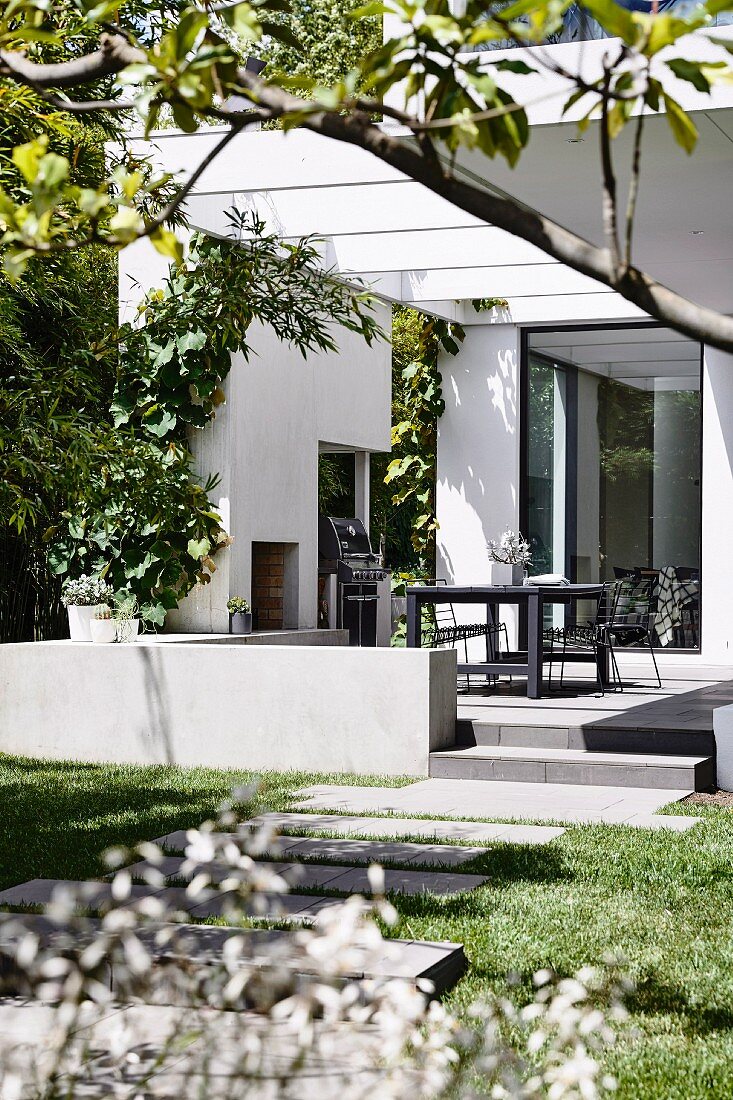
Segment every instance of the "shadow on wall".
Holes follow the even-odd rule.
[[[161,653],[152,646],[141,646],[136,650],[143,667],[143,681],[146,716],[145,724],[138,730],[138,740],[143,754],[142,758],[150,762],[171,764],[175,763],[168,699],[169,695]]]
[[[441,361],[446,409],[439,423],[437,504],[439,527],[437,534],[438,557],[437,570],[450,583],[469,584],[486,582],[488,578],[487,540],[498,537],[508,525],[516,529],[518,522],[519,425],[517,329],[469,328],[459,356]]]

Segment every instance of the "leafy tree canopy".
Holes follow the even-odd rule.
[[[645,13],[625,9],[611,0],[577,0],[578,17],[590,17],[612,36],[598,72],[588,76],[564,65],[563,56],[546,49],[495,59],[483,51],[493,44],[538,45],[556,38],[572,0],[502,0],[488,6],[481,0],[374,0],[352,14],[367,21],[390,15],[390,39],[361,55],[347,74],[325,88],[319,81],[329,68],[322,54],[317,75],[258,75],[242,65],[241,49],[269,49],[272,61],[290,62],[303,47],[294,33],[300,20],[288,0],[245,0],[204,7],[195,0],[166,3],[137,0],[11,0],[0,5],[0,78],[11,87],[31,88],[50,109],[78,118],[99,113],[138,116],[149,132],[169,109],[177,125],[189,132],[214,119],[231,128],[171,194],[171,182],[143,164],[132,162],[122,142],[120,156],[88,186],[74,180],[73,159],[53,149],[45,134],[12,147],[9,158],[19,176],[20,194],[0,191],[1,250],[6,271],[17,277],[31,257],[102,241],[119,247],[144,234],[164,253],[179,260],[181,250],[169,227],[190,188],[237,131],[251,122],[297,126],[362,147],[476,217],[511,232],[618,293],[653,316],[691,337],[733,351],[733,318],[691,303],[633,265],[633,240],[646,114],[663,114],[680,149],[692,154],[698,138],[694,122],[673,93],[682,80],[704,95],[731,76],[731,42],[708,35],[720,52],[715,60],[678,52],[680,40],[733,8],[733,0],[710,0],[696,7]],[[462,178],[454,169],[462,146],[517,165],[530,137],[524,96],[508,91],[503,75],[510,72],[515,89],[539,70],[561,76],[569,88],[564,110],[580,111],[580,128],[596,127],[599,137],[599,200],[604,226],[603,244],[594,244],[504,194]],[[634,130],[629,189],[620,188],[614,162],[614,141],[629,126]],[[400,133],[386,131],[373,120],[381,115],[403,127]],[[252,105],[242,110],[241,96]]]

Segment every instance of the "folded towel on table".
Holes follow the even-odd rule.
[[[528,585],[565,586],[569,585],[570,581],[561,574],[554,573],[538,575],[528,577],[526,582]]]

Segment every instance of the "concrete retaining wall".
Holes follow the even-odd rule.
[[[353,649],[346,647],[253,646],[186,644],[101,646],[90,643],[53,642],[0,645],[0,752],[96,762],[155,763],[261,769],[299,769],[358,773],[428,775],[428,752],[453,743],[456,717],[456,658],[454,650]]]

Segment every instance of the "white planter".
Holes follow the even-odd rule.
[[[490,584],[502,586],[522,586],[524,581],[524,567],[520,565],[514,565],[495,562],[491,561],[489,565]]]
[[[117,641],[121,643],[130,643],[136,641],[140,628],[140,618],[125,620],[115,620]]]
[[[92,616],[95,612],[98,605],[89,606],[79,605],[69,605],[67,608],[69,624],[70,639],[73,641],[91,641],[90,623]]]
[[[90,621],[91,642],[98,644],[109,644],[116,642],[116,622],[112,619],[96,619],[92,618]]]

